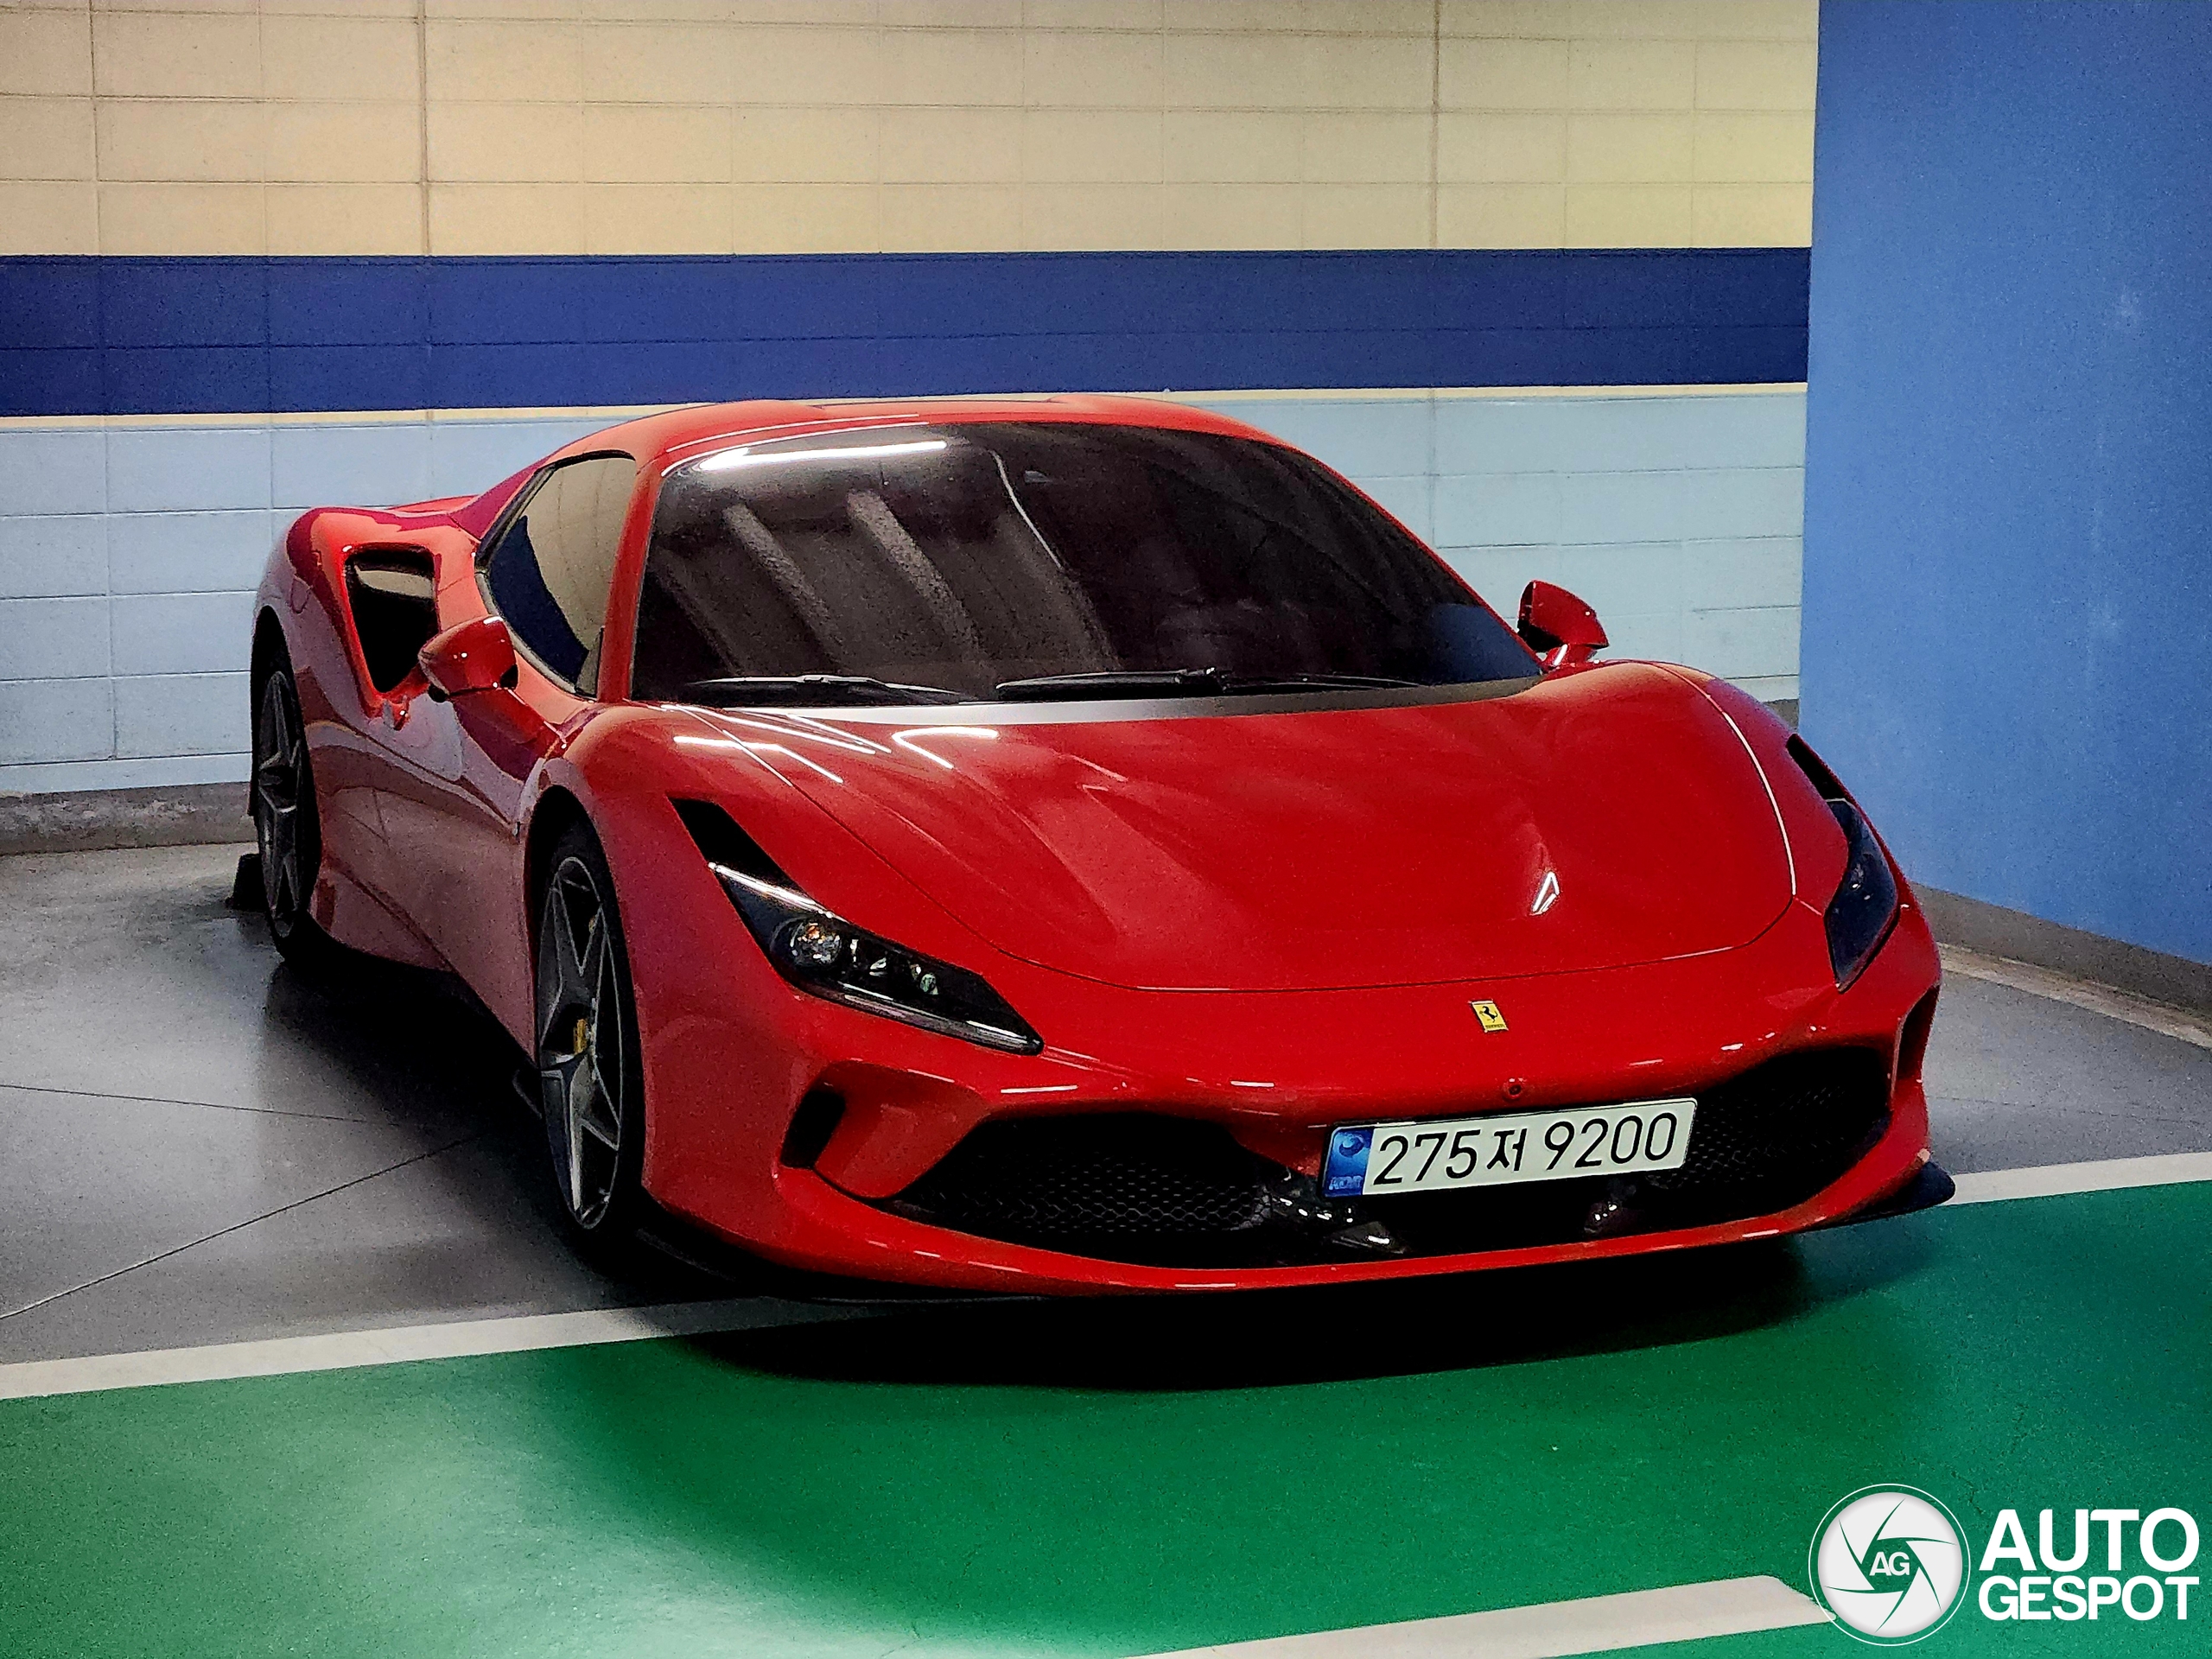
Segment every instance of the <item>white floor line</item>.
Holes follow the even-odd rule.
[[[2002,984],[2104,1015],[2212,1050],[2212,1020],[2127,992],[2037,966],[1945,944],[1938,949],[1945,972]]]
[[[1956,1175],[1957,1193],[1952,1204],[1970,1204],[2212,1180],[2212,1153],[2184,1153],[2065,1164]]]
[[[1258,1640],[1188,1650],[1155,1659],[1544,1659],[1827,1623],[1830,1616],[1809,1598],[1772,1576],[1753,1576],[1427,1619]]]
[[[155,1351],[0,1364],[0,1401],[191,1382],[233,1379],[808,1324],[857,1316],[857,1309],[752,1299],[622,1309],[607,1309],[369,1329]]]
[[[0,1401],[190,1382],[222,1380],[798,1325],[865,1316],[866,1308],[747,1299],[374,1328],[200,1346],[0,1364]],[[1956,1205],[2212,1180],[2212,1153],[2189,1153],[1958,1175]]]

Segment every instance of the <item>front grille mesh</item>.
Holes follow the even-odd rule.
[[[1355,1206],[1338,1205],[1317,1220],[1313,1204],[1285,1199],[1312,1183],[1244,1150],[1220,1126],[1156,1114],[1125,1113],[1000,1120],[982,1125],[890,1205],[899,1213],[964,1233],[1111,1260],[1191,1266],[1287,1264],[1343,1257],[1326,1236],[1343,1228]],[[1852,1048],[1808,1051],[1776,1058],[1702,1093],[1684,1167],[1626,1181],[1609,1177],[1357,1200],[1357,1215],[1384,1224],[1410,1255],[1437,1255],[1554,1243],[1592,1236],[1663,1230],[1774,1213],[1802,1203],[1838,1179],[1888,1128],[1886,1060],[1878,1051]]]

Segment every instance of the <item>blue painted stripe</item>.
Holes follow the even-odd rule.
[[[1798,381],[1805,378],[1808,253],[1778,251],[1435,251],[602,257],[337,258],[19,257],[0,259],[0,415],[148,414],[642,404],[757,396],[881,396],[1077,388],[1201,389],[1719,384]]]

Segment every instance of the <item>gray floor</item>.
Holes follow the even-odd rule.
[[[281,964],[257,922],[224,907],[238,848],[188,848],[0,858],[0,1363],[369,1325],[574,1309],[728,1294],[728,1287],[647,1260],[620,1277],[587,1267],[562,1240],[542,1172],[539,1130],[509,1090],[518,1057],[487,1020],[437,977],[371,966],[336,984],[310,984]],[[1954,976],[1947,984],[1927,1066],[1938,1160],[1959,1173],[2212,1147],[2212,1051],[2007,986]]]

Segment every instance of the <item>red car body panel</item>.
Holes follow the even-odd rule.
[[[548,457],[626,452],[640,465],[609,601],[600,696],[584,702],[524,663],[514,689],[434,702],[419,671],[377,692],[346,599],[345,562],[365,550],[416,549],[433,561],[440,626],[486,614],[475,550],[535,467],[472,499],[304,514],[274,552],[256,609],[290,655],[308,728],[323,839],[310,913],[342,944],[461,975],[525,1052],[532,1046],[531,860],[548,809],[587,817],[608,857],[628,943],[645,1075],[645,1189],[669,1211],[770,1258],[804,1268],[974,1290],[1103,1291],[1275,1285],[1425,1274],[1713,1243],[1842,1220],[1908,1183],[1928,1158],[1919,1062],[1940,971],[1931,935],[1906,885],[1891,936],[1847,990],[1834,985],[1821,918],[1846,866],[1845,837],[1771,712],[1737,689],[1690,671],[1631,661],[1565,666],[1512,693],[1229,713],[1195,702],[1165,717],[1070,703],[780,711],[704,710],[626,701],[630,645],[656,488],[671,467],[722,445],[809,431],[982,420],[1130,423],[1274,440],[1209,412],[1120,398],[753,404],[681,410],[617,426]],[[1471,1254],[1201,1270],[1101,1260],[954,1232],[881,1208],[986,1119],[1139,1109],[1217,1122],[1262,1157],[1313,1174],[1332,1124],[1696,1094],[1776,1054],[1834,1046],[1874,1050],[1890,1073],[1889,1128],[1837,1181],[1790,1211],[1718,1224]],[[979,972],[1045,1037],[1040,1054],[1002,1053],[806,995],[776,974],[677,817],[674,800],[716,802],[815,899],[907,947]],[[840,1092],[847,1109],[810,1168],[779,1160],[798,1103],[818,1084]],[[1497,1001],[1508,1028],[1486,1033],[1469,1012],[1474,998]]]

